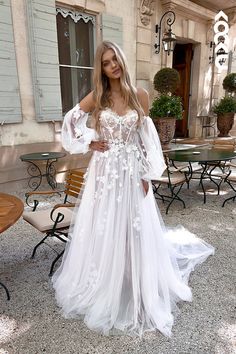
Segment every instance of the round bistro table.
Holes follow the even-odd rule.
[[[24,205],[22,201],[18,198],[12,195],[3,193],[0,193],[0,233],[4,232],[6,230],[11,226],[19,219],[22,214],[24,209]],[[8,290],[6,286],[1,282],[0,281],[0,285],[5,289],[7,295],[7,299],[10,300],[10,295]]]
[[[206,201],[206,194],[203,182],[204,179],[209,179],[216,184],[218,188],[219,193],[219,185],[212,179],[214,171],[216,167],[220,167],[222,161],[226,162],[236,157],[236,151],[232,151],[216,149],[210,149],[198,148],[200,149],[194,148],[196,149],[187,150],[171,151],[167,153],[169,159],[173,161],[184,162],[188,162],[190,167],[190,174],[191,172],[191,163],[196,162],[200,163],[204,167],[200,175],[200,184],[203,192],[204,198],[204,204]],[[209,163],[214,162],[214,166],[208,171]]]
[[[28,183],[29,187],[33,190],[38,189],[41,184],[43,176],[45,176],[48,183],[54,190],[57,186],[56,179],[55,180],[56,171],[55,164],[57,160],[66,156],[66,153],[62,152],[37,152],[35,153],[25,154],[20,156],[21,160],[29,163],[27,170],[30,177]],[[41,161],[46,161],[46,167],[44,173],[39,166],[38,162],[43,162]]]

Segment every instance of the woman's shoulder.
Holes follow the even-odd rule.
[[[88,112],[92,112],[95,108],[95,102],[94,95],[94,91],[91,91],[90,93],[81,100],[79,104],[80,104],[80,108],[85,112],[88,113]]]
[[[139,87],[136,87],[138,88],[134,88],[136,89],[136,93],[138,97],[147,97],[149,96],[148,91],[143,88]]]
[[[139,102],[142,107],[145,114],[146,115],[148,115],[149,111],[149,95],[147,91],[145,89],[141,88],[136,88],[137,97]]]

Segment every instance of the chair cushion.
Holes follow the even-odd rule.
[[[37,229],[42,232],[48,231],[49,230],[53,227],[54,223],[50,218],[50,214],[52,210],[52,207],[51,209],[41,210],[32,212],[32,211],[23,213],[23,219],[28,222]],[[63,218],[62,222],[58,223],[58,228],[64,228],[69,226],[70,224],[73,212],[73,208],[69,208],[63,207],[55,210],[53,217],[56,218],[58,212],[62,213],[64,216],[64,220]]]
[[[184,174],[182,173],[177,172],[170,175],[170,181],[172,185],[175,185],[186,182],[186,178]],[[159,183],[163,183],[168,184],[169,182],[169,180],[167,176],[162,175],[159,179],[155,180],[153,180],[154,185],[155,184]]]
[[[226,179],[233,182],[236,182],[236,174],[230,174],[228,178]]]

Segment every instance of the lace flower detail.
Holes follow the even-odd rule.
[[[133,227],[136,231],[140,231],[141,227],[141,221],[139,216],[138,216],[134,218],[133,221]]]
[[[119,178],[118,173],[116,169],[113,169],[111,172],[111,178],[118,179]]]
[[[117,199],[116,199],[119,204],[122,200],[122,195],[118,195]]]

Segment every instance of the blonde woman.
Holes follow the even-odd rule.
[[[75,214],[70,233],[70,237],[62,263],[53,278],[57,301],[65,317],[77,317],[81,314],[89,328],[106,334],[122,331],[126,333],[141,335],[146,331],[158,330],[170,337],[173,322],[172,310],[178,300],[191,301],[191,291],[187,284],[188,277],[193,268],[214,252],[212,247],[183,229],[178,229],[171,233],[166,231],[153,196],[150,180],[160,177],[165,167],[158,136],[151,120],[148,116],[149,105],[147,92],[142,89],[137,89],[132,86],[124,54],[116,44],[107,41],[100,44],[97,49],[94,67],[94,90],[87,96],[65,116],[62,131],[62,143],[65,149],[72,153],[85,153],[89,150],[94,151],[88,168],[85,186],[80,204]],[[86,127],[88,112],[92,113],[93,129]]]

